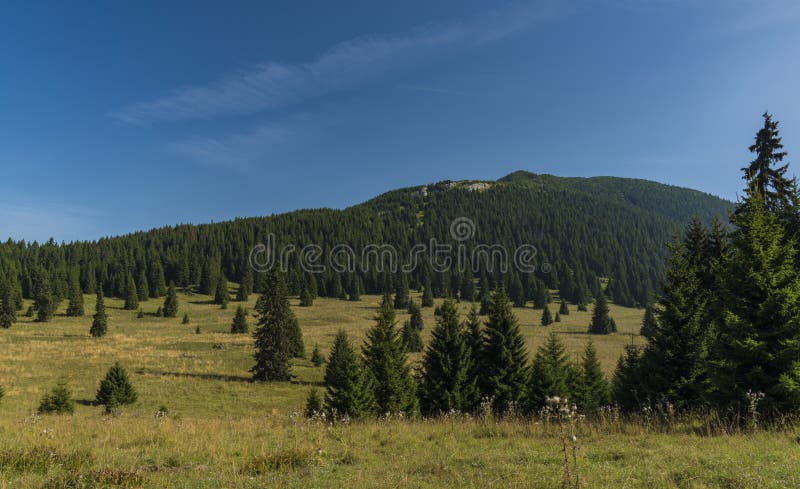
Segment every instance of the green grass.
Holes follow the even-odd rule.
[[[137,311],[122,311],[122,301],[107,299],[109,335],[97,340],[88,336],[94,300],[88,295],[86,318],[57,317],[44,325],[23,318],[9,330],[0,330],[0,382],[7,394],[0,404],[0,488],[85,487],[211,488],[236,487],[555,487],[561,479],[561,447],[556,427],[522,420],[505,422],[474,419],[415,421],[387,420],[332,426],[299,418],[310,385],[321,382],[324,367],[316,368],[307,359],[294,362],[295,383],[251,383],[248,370],[252,363],[252,337],[228,334],[237,303],[222,311],[204,296],[181,296],[178,318],[136,317]],[[686,428],[663,434],[634,423],[578,426],[578,466],[585,487],[759,487],[800,487],[800,439],[797,432],[708,437]],[[366,295],[360,303],[317,298],[312,308],[295,308],[303,330],[308,356],[316,343],[326,354],[338,329],[344,328],[359,342],[371,324],[378,298]],[[578,313],[573,306],[571,314],[549,328],[539,326],[541,311],[515,309],[532,353],[550,331],[557,332],[575,357],[586,343],[589,312]],[[103,408],[91,405],[100,379],[115,360],[127,367],[139,394],[138,402],[112,417],[103,414]],[[610,374],[626,342],[642,342],[637,335],[643,311],[611,306],[620,333],[594,338],[604,369]],[[40,397],[61,380],[67,381],[78,403],[74,416],[35,416]],[[433,309],[424,309],[425,339],[434,325]],[[162,302],[153,300],[142,303],[145,313],[153,313]],[[169,409],[166,418],[155,414],[162,405]],[[189,325],[180,324],[186,310],[192,319]]]

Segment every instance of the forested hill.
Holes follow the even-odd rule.
[[[610,279],[607,291],[612,300],[625,305],[644,305],[658,286],[667,252],[666,245],[694,214],[707,224],[717,217],[726,222],[731,203],[697,191],[642,180],[610,177],[566,178],[517,171],[495,182],[477,181],[444,182],[392,191],[344,210],[318,209],[210,224],[173,226],[93,242],[29,244],[8,241],[0,246],[0,286],[14,289],[14,296],[33,297],[44,289],[50,290],[56,303],[79,288],[93,294],[101,285],[107,295],[122,297],[135,287],[140,295],[161,296],[170,280],[181,286],[213,294],[221,277],[250,285],[258,293],[263,274],[253,273],[247,263],[253,245],[266,241],[267,234],[274,233],[277,245],[293,244],[297,250],[308,244],[319,244],[325,257],[336,244],[347,244],[356,251],[357,263],[365,246],[372,243],[393,245],[405,261],[413,245],[436,239],[439,243],[464,244],[468,254],[479,244],[502,244],[512,253],[521,245],[534,245],[536,273],[523,273],[511,266],[507,273],[488,270],[484,260],[476,273],[453,270],[437,272],[426,259],[408,276],[392,275],[358,263],[355,272],[334,273],[329,266],[322,274],[303,273],[296,253],[289,255],[289,283],[295,294],[305,285],[320,296],[344,296],[378,292],[406,285],[419,289],[428,283],[435,296],[478,296],[484,288],[503,283],[518,304],[541,297],[546,285],[574,302],[588,302],[599,289],[601,277]],[[467,218],[475,227],[467,227],[469,240],[456,241],[451,238],[450,222],[458,218]]]

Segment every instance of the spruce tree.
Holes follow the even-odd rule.
[[[360,276],[356,275],[353,280],[351,289],[348,296],[348,299],[353,302],[361,301],[361,296],[364,292],[364,287],[363,282]]]
[[[136,286],[138,295],[139,302],[143,302],[148,300],[150,296],[149,287],[145,271],[142,269],[139,274],[138,281]]]
[[[483,396],[492,398],[495,412],[504,413],[524,399],[528,380],[527,351],[524,339],[519,329],[518,321],[512,310],[510,301],[504,290],[500,289],[492,294],[492,301],[489,308],[489,316],[484,329],[484,343],[481,350],[481,391]]]
[[[568,390],[568,364],[563,344],[555,333],[551,332],[548,336],[546,341],[537,351],[532,362],[527,406],[530,411],[538,410],[545,405],[545,398],[555,396],[568,397],[572,394]]]
[[[247,302],[251,293],[252,293],[254,281],[252,268],[250,267],[248,263],[245,267],[245,271],[240,284],[237,290],[236,300],[240,302]]]
[[[429,307],[433,307],[434,301],[433,292],[431,282],[429,278],[427,278],[423,287],[423,291],[421,301],[421,307],[425,308]]]
[[[732,220],[736,228],[732,235],[729,264],[723,278],[724,284],[723,302],[726,310],[716,343],[715,379],[718,400],[722,407],[741,412],[748,408],[748,391],[765,394],[758,409],[769,416],[800,411],[800,272],[797,267],[797,245],[778,216],[770,210],[762,194],[748,191],[746,198],[740,203]]]
[[[34,274],[33,287],[33,294],[34,302],[33,306],[37,314],[37,322],[47,322],[52,316],[55,311],[57,304],[52,292],[52,288],[48,272],[42,268],[38,268]]]
[[[408,312],[410,316],[409,321],[412,327],[418,331],[422,331],[424,328],[424,322],[420,307],[417,303],[412,300],[409,301]]]
[[[96,403],[107,406],[133,404],[137,399],[137,393],[130,381],[126,369],[117,361],[109,370],[104,378],[100,383],[96,396]]]
[[[1,284],[0,291],[0,328],[6,329],[11,327],[16,320],[16,306],[12,294],[11,285],[8,283],[4,284]]]
[[[48,393],[43,396],[37,409],[38,414],[74,414],[75,402],[72,397],[72,393],[65,383],[61,382]]]
[[[629,344],[625,346],[624,353],[620,356],[614,373],[612,385],[612,395],[614,402],[616,402],[624,412],[632,412],[641,408],[642,404],[647,398],[647,393],[643,381],[645,374],[642,370],[642,357],[641,350],[637,345]]]
[[[96,297],[95,313],[90,331],[91,336],[96,337],[102,337],[107,333],[108,319],[105,310],[103,293],[102,288],[99,288]]]
[[[420,330],[415,327],[410,321],[404,321],[401,333],[401,342],[406,352],[414,353],[423,351],[423,341],[420,334]]]
[[[325,360],[317,344],[315,344],[311,355],[311,359],[312,364],[316,367],[320,367],[325,361]]]
[[[653,309],[653,305],[646,305],[645,312],[640,330],[640,335],[646,338],[652,338],[655,333],[657,323]]]
[[[300,296],[299,295],[300,303],[300,307],[309,307],[313,305],[313,297],[306,283],[303,283],[301,287]]]
[[[398,277],[396,282],[394,304],[394,309],[406,309],[408,306],[410,298],[409,297],[409,290],[407,278],[404,273],[400,273]]]
[[[316,387],[312,387],[309,392],[306,402],[305,409],[305,418],[312,418],[317,416],[323,412],[323,407],[322,400]]]
[[[708,349],[711,331],[705,316],[705,309],[708,299],[702,277],[709,264],[707,235],[698,219],[694,219],[686,229],[684,241],[674,243],[661,295],[658,299],[658,314],[653,333],[644,352],[643,362],[648,372],[648,396],[654,400],[669,402],[680,409],[696,409],[706,402],[711,389],[708,377]]]
[[[135,310],[139,308],[139,300],[137,288],[132,275],[129,271],[127,275],[126,286],[126,296],[124,306],[124,310]]]
[[[182,324],[184,325],[188,325],[190,322],[190,318],[188,312],[185,312],[185,313],[182,319]]]
[[[608,334],[616,331],[616,326],[609,314],[609,309],[607,301],[604,294],[601,292],[596,297],[591,322],[587,331],[591,334]]]
[[[460,323],[459,315],[454,300],[446,299],[442,306],[442,314],[437,319],[436,324],[431,333],[431,341],[425,353],[422,363],[423,372],[420,396],[420,406],[423,413],[429,415],[447,414],[451,411],[468,412],[474,408],[478,389],[475,377],[470,376],[473,371],[473,360],[466,332]]]
[[[554,322],[559,323],[557,322],[561,322],[561,316],[559,311],[556,311],[554,318]]]
[[[150,296],[153,298],[158,298],[162,297],[166,294],[167,290],[163,269],[160,260],[156,259],[150,261],[149,272],[149,283],[148,281]]]
[[[217,282],[217,284],[214,299],[215,304],[219,304],[221,309],[226,309],[230,299],[227,280],[223,274]]]
[[[333,346],[329,355],[324,377],[325,387],[325,411],[334,419],[341,417],[347,417],[355,419],[371,416],[375,413],[374,387],[368,373],[358,355],[349,341],[345,332],[341,329],[336,335]]]
[[[70,317],[80,317],[84,315],[84,302],[83,293],[80,287],[80,283],[77,270],[70,273],[69,288],[69,304],[67,308],[66,315]]]
[[[567,303],[565,299],[561,299],[559,310],[560,315],[569,315],[569,308]]]
[[[173,318],[177,316],[178,310],[178,302],[177,295],[174,283],[170,282],[166,295],[164,303],[162,310],[163,317],[169,318]]]
[[[267,281],[267,289],[257,302],[256,307],[258,318],[257,326],[254,334],[255,342],[255,364],[251,369],[254,379],[260,381],[291,381],[291,371],[290,360],[296,353],[297,348],[295,334],[295,329],[299,328],[297,321],[289,305],[286,284],[282,276],[272,271]]]
[[[580,382],[578,387],[574,392],[575,399],[581,412],[587,415],[595,415],[599,413],[601,408],[610,403],[610,385],[603,372],[601,366],[594,343],[590,340],[586,345],[581,361],[580,378]]]
[[[549,306],[545,305],[541,319],[541,325],[543,326],[547,326],[552,325],[553,321],[549,307]]]
[[[395,327],[395,313],[391,297],[388,294],[384,295],[375,320],[375,325],[367,332],[367,336],[363,351],[366,366],[374,380],[374,393],[378,414],[395,414],[400,413],[413,414],[416,410],[416,400],[415,383],[412,377],[401,340]]]
[[[245,334],[249,332],[249,327],[247,317],[247,310],[242,306],[238,306],[234,317],[231,326],[231,334]]]

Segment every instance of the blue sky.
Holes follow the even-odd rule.
[[[612,175],[644,178],[695,188],[734,200],[742,185],[738,169],[749,160],[747,149],[766,108],[779,120],[791,162],[800,147],[800,3],[789,0],[673,1],[594,0],[586,1],[328,2],[113,2],[104,10],[98,2],[3,2],[0,14],[0,238],[65,240],[90,239],[183,222],[205,222],[312,207],[346,207],[393,188],[451,179],[495,179],[517,169],[568,176]]]

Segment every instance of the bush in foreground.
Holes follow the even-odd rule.
[[[58,384],[48,393],[43,396],[40,402],[38,409],[38,414],[73,414],[75,405],[71,392],[64,382]]]

